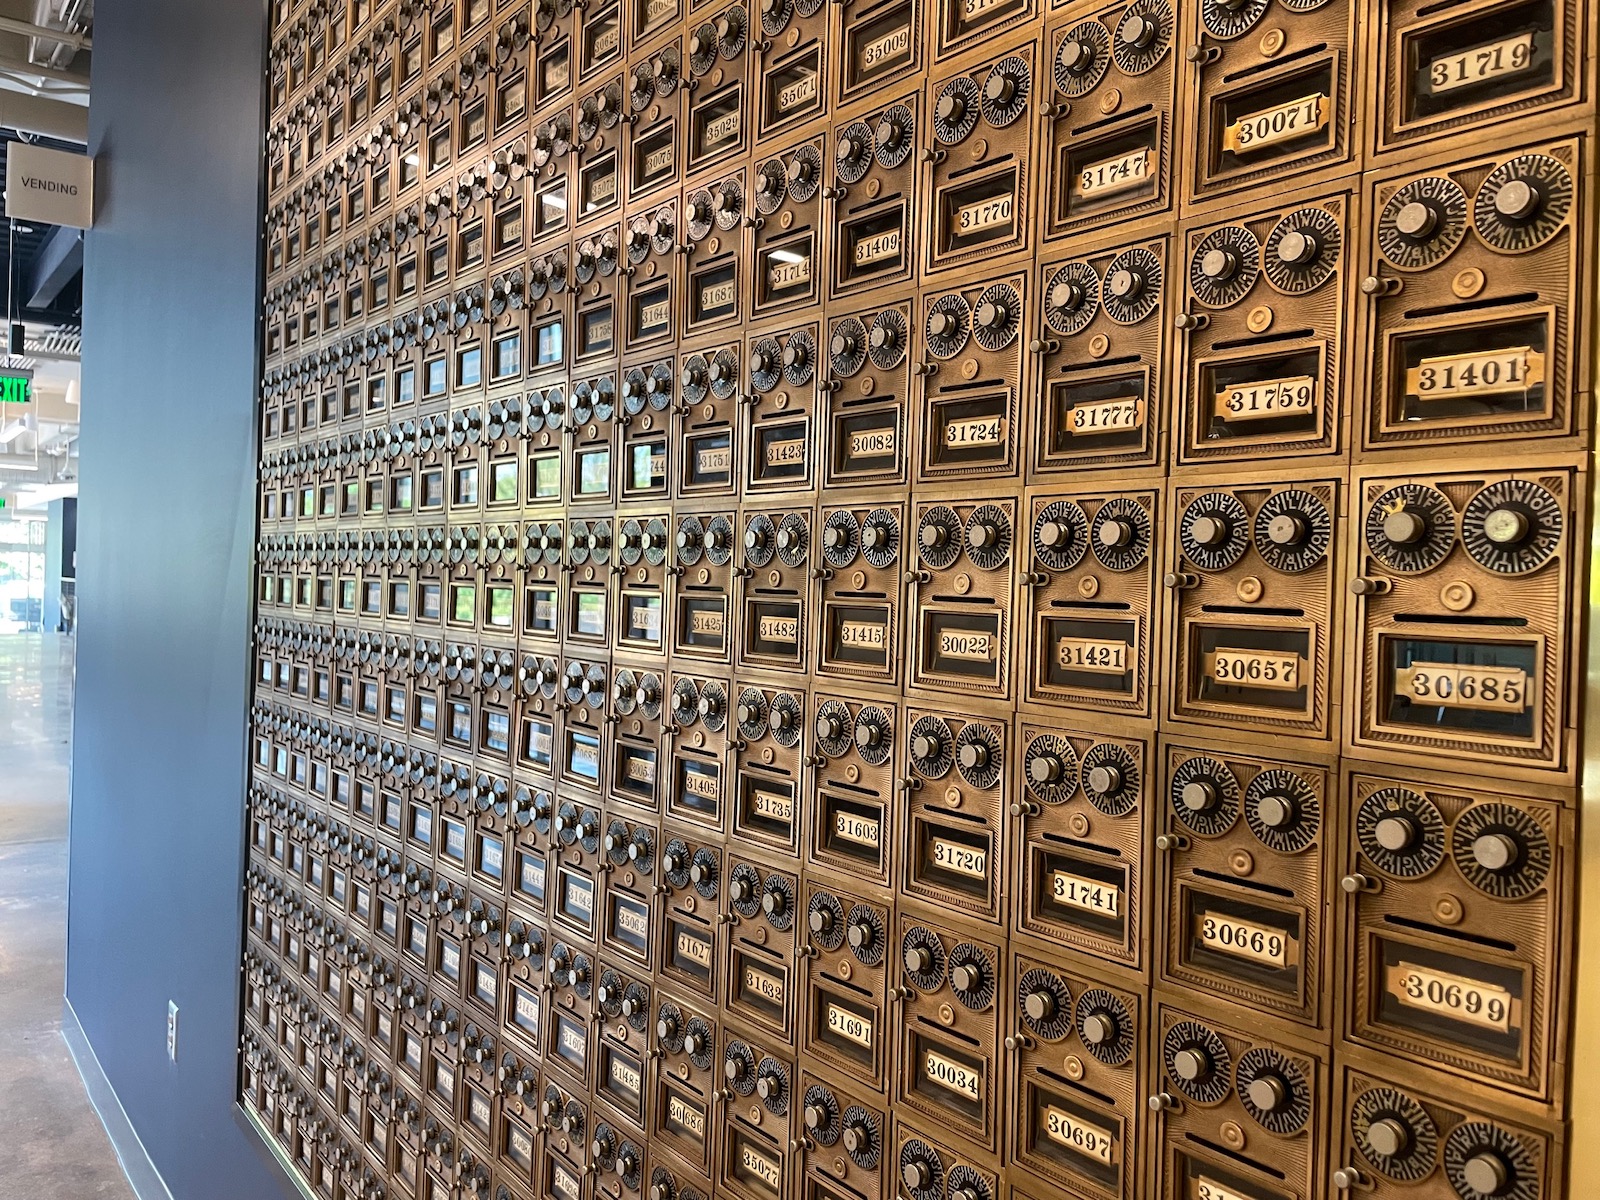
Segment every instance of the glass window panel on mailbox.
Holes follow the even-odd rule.
[[[274,0],[270,65],[257,598],[241,1102],[310,1196],[352,1200],[1560,1200],[1567,1180],[1581,675],[1595,323],[1594,4],[1568,0]]]

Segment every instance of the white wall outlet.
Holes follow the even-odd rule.
[[[175,1002],[169,1001],[167,1016],[166,1044],[169,1062],[176,1063],[179,1009]]]

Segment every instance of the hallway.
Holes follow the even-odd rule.
[[[7,1160],[0,1172],[0,1200],[131,1200],[132,1194],[60,1035],[65,944],[66,850],[73,672],[72,641],[57,635],[0,635],[0,1145],[6,1146]]]

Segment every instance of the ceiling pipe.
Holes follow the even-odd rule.
[[[60,30],[10,17],[0,17],[0,32],[6,32],[28,37],[51,41],[71,47],[74,51],[81,50],[92,50],[92,40],[88,35],[68,30]]]

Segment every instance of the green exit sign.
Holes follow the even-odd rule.
[[[0,375],[0,404],[27,404],[31,398],[31,376]]]

